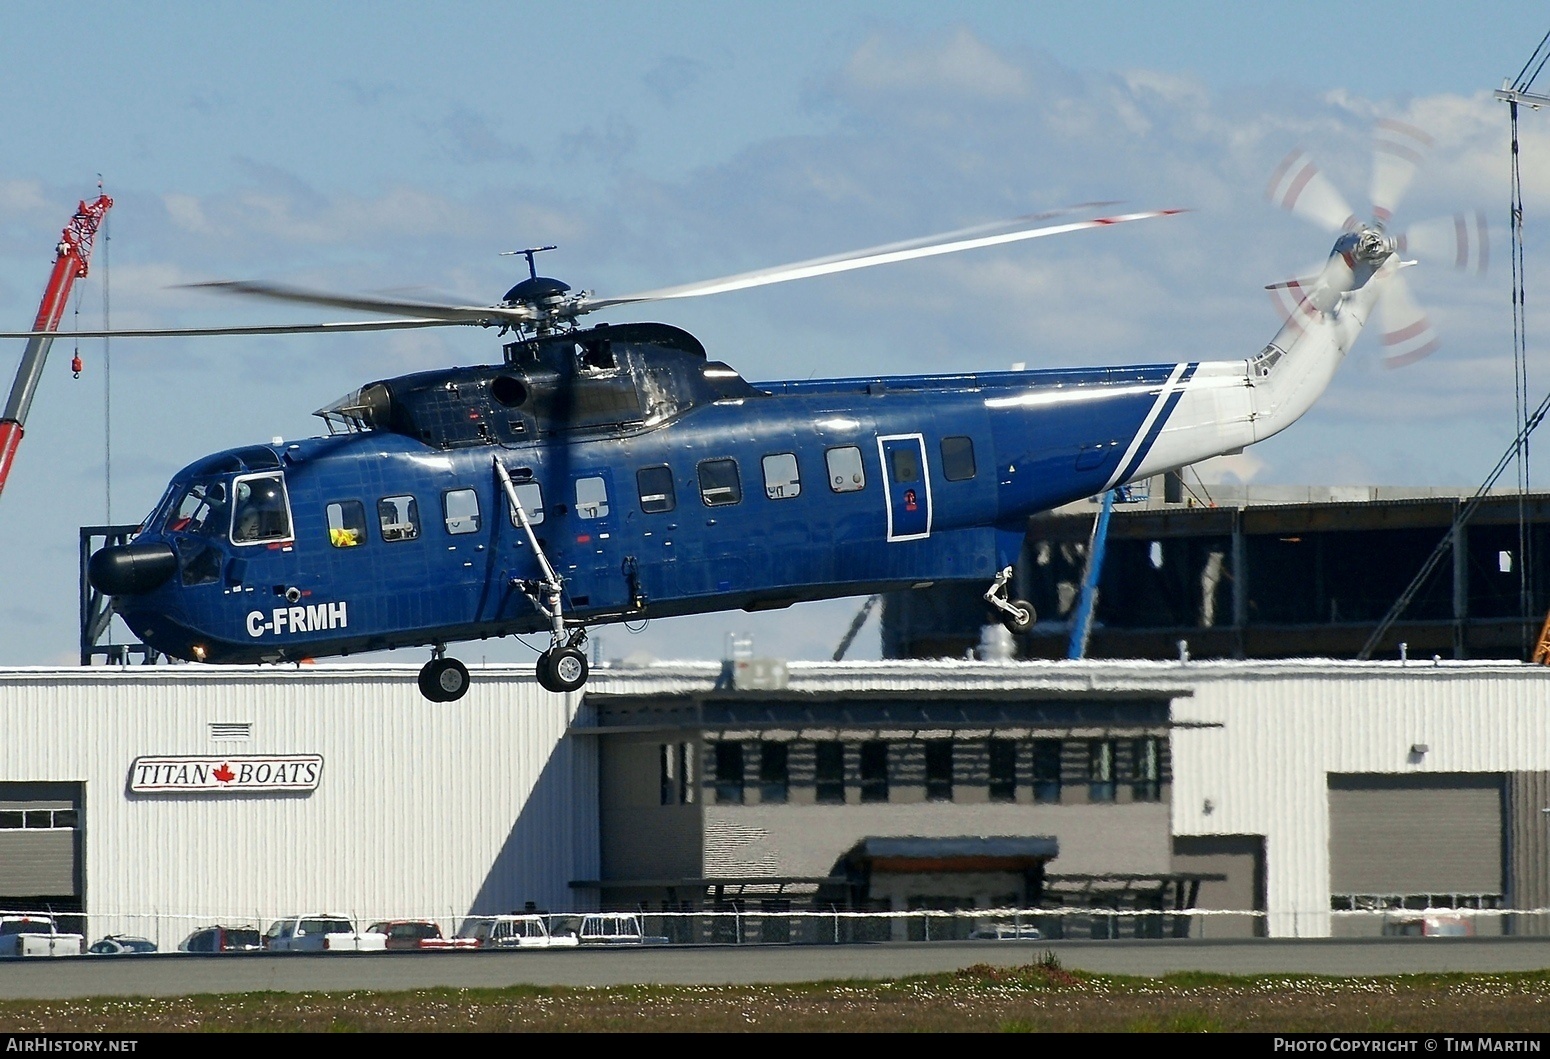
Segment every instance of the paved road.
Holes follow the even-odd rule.
[[[742,984],[892,977],[954,970],[978,963],[1009,965],[1032,962],[1052,950],[1064,966],[1099,972],[1154,976],[1187,969],[1239,974],[1310,973],[1346,976],[1448,971],[1479,972],[1550,969],[1550,938],[1499,938],[1340,939],[1212,941],[1195,940],[901,943],[832,946],[662,947],[500,952],[202,956],[185,954],[47,959],[0,960],[0,998],[54,999],[90,996],[163,996],[254,991],[399,990],[439,987],[494,988],[513,985],[596,986],[631,984]]]

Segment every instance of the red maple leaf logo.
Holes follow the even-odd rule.
[[[223,762],[219,768],[213,771],[212,775],[221,783],[228,783],[234,779],[236,774],[229,767],[229,763]]]

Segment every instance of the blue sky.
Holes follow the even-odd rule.
[[[1076,364],[1252,354],[1277,326],[1262,285],[1296,274],[1327,251],[1327,236],[1266,205],[1263,184],[1286,151],[1306,146],[1359,209],[1364,201],[1373,120],[1391,115],[1425,127],[1438,141],[1398,219],[1484,207],[1495,226],[1497,264],[1505,264],[1506,110],[1488,94],[1522,66],[1550,24],[1541,4],[1380,4],[831,3],[9,4],[0,13],[0,307],[15,329],[31,322],[60,226],[101,175],[118,205],[78,302],[82,327],[101,324],[106,293],[116,325],[269,322],[288,314],[171,288],[200,279],[259,278],[355,291],[438,293],[495,301],[517,275],[502,250],[554,241],[548,272],[607,295],[663,286],[1097,198],[1195,209],[1188,217],[651,309],[649,315],[696,331],[715,355],[756,378]],[[1281,483],[1473,485],[1512,437],[1511,336],[1506,268],[1472,278],[1423,262],[1412,280],[1444,343],[1438,355],[1400,373],[1379,370],[1368,337],[1309,420],[1219,473]],[[112,518],[138,519],[177,468],[216,448],[317,432],[310,411],[373,377],[499,355],[491,337],[459,332],[321,338],[119,341],[112,344]],[[69,378],[70,342],[58,342],[0,511],[0,664],[35,664],[75,658],[76,526],[105,519],[102,344],[83,341],[87,376]],[[750,631],[763,652],[826,658],[858,603],[843,601],[755,619],[740,615],[655,623],[639,637],[605,629],[604,653],[720,655],[725,630]],[[1550,112],[1523,115],[1530,279],[1550,273],[1538,231],[1550,213]],[[471,649],[468,660],[531,657],[520,644]],[[20,347],[0,351],[4,385]]]

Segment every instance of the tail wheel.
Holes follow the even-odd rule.
[[[589,668],[585,654],[578,648],[569,646],[550,649],[541,655],[537,669],[538,680],[545,689],[557,693],[565,693],[579,690],[586,682]]]
[[[1001,612],[999,617],[1003,625],[1012,633],[1018,635],[1028,632],[1036,621],[1036,612],[1031,604],[1023,600],[1011,600],[1008,605],[1012,608],[1013,613]]]

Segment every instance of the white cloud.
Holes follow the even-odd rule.
[[[851,55],[843,73],[850,86],[863,92],[882,95],[946,93],[954,96],[987,99],[1018,98],[1028,91],[1024,72],[978,39],[967,27],[953,29],[944,42],[902,40],[892,36],[875,35],[860,45]]]

